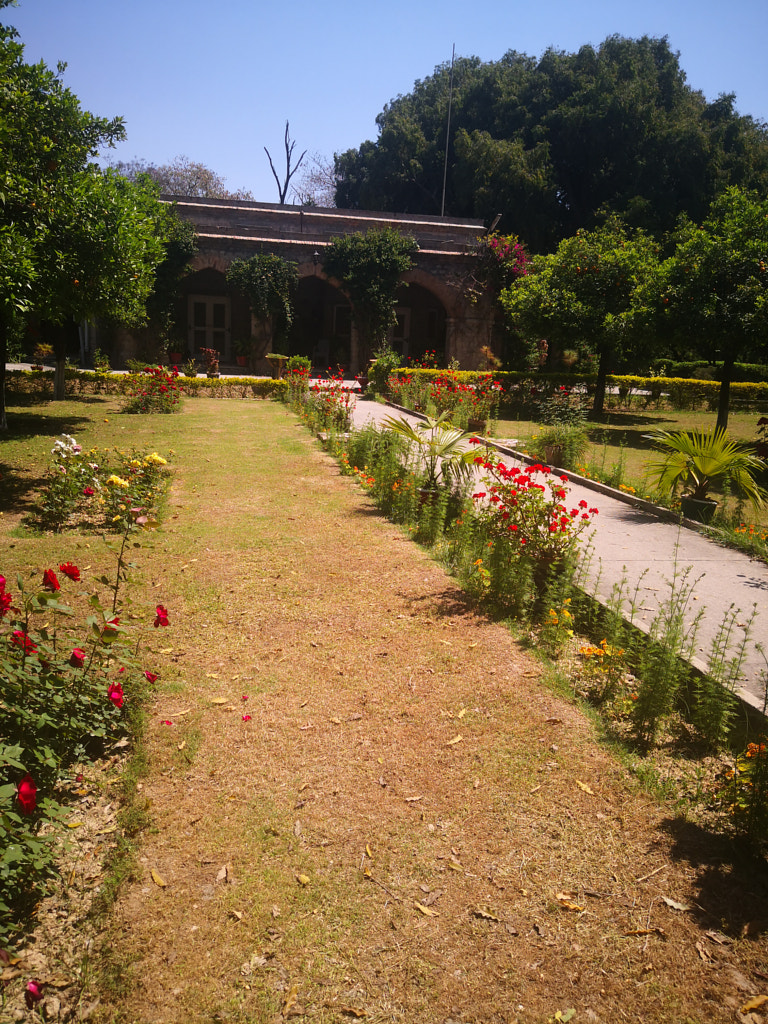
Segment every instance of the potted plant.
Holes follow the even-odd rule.
[[[447,412],[436,418],[426,417],[425,421],[414,424],[404,417],[387,417],[383,422],[383,426],[409,441],[415,449],[417,462],[424,472],[421,491],[424,500],[435,496],[441,484],[448,487],[468,479],[474,462],[475,454],[470,445],[470,433],[447,425]]]
[[[201,348],[200,353],[206,365],[206,373],[209,378],[219,377],[219,351],[211,348]]]
[[[249,358],[251,351],[252,342],[251,337],[235,339],[233,342],[237,365],[241,367],[247,367]]]
[[[728,483],[736,493],[752,502],[755,507],[761,508],[768,498],[768,492],[756,482],[756,477],[764,466],[752,448],[729,437],[726,431],[716,428],[707,432],[698,430],[670,432],[657,431],[648,436],[662,456],[646,463],[659,491],[670,491],[673,495],[680,485],[683,489],[681,505],[684,516],[700,522],[710,522],[719,503],[709,497],[710,486]]]
[[[171,364],[178,365],[183,361],[183,350],[185,346],[177,339],[172,339],[168,344],[168,358]]]
[[[589,446],[589,440],[585,428],[577,424],[555,423],[542,429],[528,442],[527,450],[533,457],[558,468],[573,469],[584,460]]]

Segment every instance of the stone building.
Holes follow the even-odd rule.
[[[177,333],[183,359],[206,347],[220,350],[222,365],[233,365],[239,344],[252,336],[252,323],[248,300],[226,283],[226,272],[232,260],[272,252],[298,264],[299,281],[294,322],[289,336],[278,346],[287,353],[310,356],[316,369],[341,366],[348,375],[360,371],[362,362],[350,302],[339,283],[323,274],[323,251],[333,237],[390,226],[415,239],[420,247],[398,297],[396,326],[392,331],[391,343],[404,359],[421,355],[426,350],[436,350],[440,359],[458,359],[463,369],[478,367],[481,347],[491,343],[494,310],[488,301],[472,301],[469,294],[474,258],[468,253],[484,229],[481,221],[197,198],[163,197],[174,204],[180,216],[192,222],[197,230],[199,251],[181,287],[176,314]],[[251,368],[257,372],[268,372],[269,363],[264,358]]]

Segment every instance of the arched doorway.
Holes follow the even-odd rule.
[[[219,351],[222,364],[234,362],[233,340],[250,338],[250,310],[247,300],[228,286],[224,272],[209,265],[183,278],[176,310],[177,333],[185,355],[197,357],[201,348],[212,348]]]
[[[390,342],[395,351],[403,357],[403,363],[422,359],[427,353],[434,353],[439,366],[444,365],[446,340],[446,312],[442,303],[429,289],[418,283],[411,283],[398,289],[396,310],[397,322],[390,332]]]
[[[334,369],[339,366],[349,369],[351,360],[351,338],[352,324],[350,303],[344,294],[319,275],[311,274],[300,279],[297,290],[294,319],[287,341],[288,355],[298,354],[311,358],[314,369],[324,373],[329,367]]]

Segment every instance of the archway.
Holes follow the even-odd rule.
[[[439,298],[427,287],[414,281],[398,289],[396,310],[397,322],[390,332],[390,342],[395,351],[402,356],[404,364],[431,357],[433,353],[439,366],[444,364],[446,343],[446,310]]]
[[[324,372],[330,367],[342,366],[348,369],[351,364],[351,334],[352,330],[351,307],[347,297],[317,272],[300,279],[297,290],[294,321],[287,340],[288,355],[298,354],[310,358],[315,371]]]

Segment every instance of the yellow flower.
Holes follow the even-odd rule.
[[[165,459],[157,453],[155,451],[146,457],[145,462],[156,466],[167,465],[167,460]]]
[[[115,486],[128,489],[129,485],[128,481],[125,480],[115,474],[111,474],[108,478],[106,482],[109,485]]]

